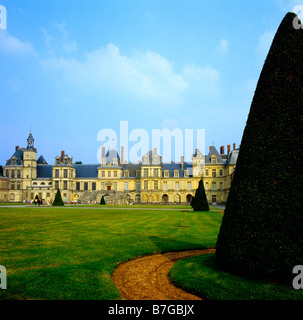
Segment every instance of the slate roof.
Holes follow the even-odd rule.
[[[220,164],[220,163],[223,164],[226,162],[222,159],[221,155],[220,155],[215,147],[216,146],[212,146],[210,151],[206,157],[205,158],[205,162],[206,164],[210,164],[211,162],[211,157],[212,155],[216,155],[217,157],[217,163]]]
[[[75,164],[73,165],[76,170],[76,178],[97,178],[98,176],[98,167],[100,167],[100,164],[92,164],[88,165],[84,164]]]
[[[23,157],[23,153],[24,151],[22,149],[18,148],[9,160],[7,160],[6,165],[11,165],[11,160],[14,156],[16,159],[16,165],[22,165]]]
[[[37,164],[47,164],[47,163],[44,157],[43,156],[42,154],[37,161]]]
[[[52,177],[52,165],[39,165],[41,166],[37,166],[37,178],[42,178],[51,179]]]
[[[118,164],[120,164],[120,158],[118,153],[117,150],[111,149],[109,150],[108,150],[105,156],[106,162],[106,163],[111,162],[109,163],[113,163],[114,158],[118,158]]]

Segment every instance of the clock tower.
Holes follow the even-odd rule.
[[[27,139],[27,147],[24,151],[23,156],[24,172],[23,172],[25,180],[26,179],[36,179],[37,175],[37,151],[34,147],[34,139],[32,135],[32,134],[31,130],[30,133]]]

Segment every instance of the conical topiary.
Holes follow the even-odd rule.
[[[64,203],[62,199],[60,190],[58,187],[57,191],[54,201],[52,205],[55,206],[64,206]]]
[[[105,200],[103,194],[100,201],[100,205],[105,205]]]
[[[192,206],[194,211],[209,211],[209,205],[206,196],[204,186],[202,178],[199,182],[198,188],[196,190],[195,196],[192,198],[191,205]]]
[[[293,13],[287,13],[280,25],[275,36],[262,70],[256,89],[243,135],[235,172],[227,202],[225,211],[217,241],[216,261],[223,267],[235,273],[261,277],[278,278],[291,278],[293,266],[303,263],[303,225],[302,196],[303,184],[302,163],[303,137],[302,133],[303,123],[303,29],[294,28],[293,21],[297,16]]]

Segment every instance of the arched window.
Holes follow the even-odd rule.
[[[15,170],[12,170],[11,173],[11,178],[15,178]]]

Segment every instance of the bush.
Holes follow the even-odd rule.
[[[62,199],[60,189],[58,188],[54,201],[52,205],[55,206],[64,206],[64,203]]]
[[[237,163],[220,230],[217,241],[216,261],[227,270],[237,273],[260,277],[281,278],[291,278],[294,265],[303,264],[303,244],[302,183],[303,117],[302,113],[303,107],[303,61],[302,57],[303,29],[295,29],[292,24],[296,15],[292,13],[287,13],[278,29],[265,62],[258,82],[243,135]]]
[[[191,206],[192,206],[194,211],[209,211],[209,207],[205,192],[203,181],[202,178],[199,182],[199,184],[194,197],[192,197]]]
[[[105,201],[103,194],[100,201],[100,205],[105,205],[106,204]]]

